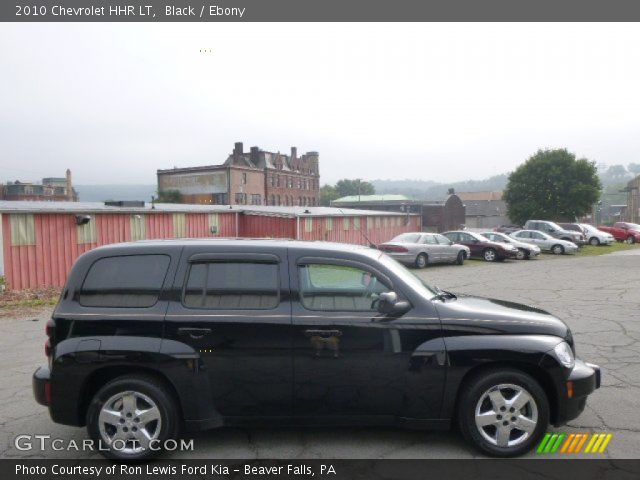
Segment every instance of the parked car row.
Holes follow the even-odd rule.
[[[477,232],[466,230],[449,231],[442,234],[422,232],[404,233],[377,247],[403,264],[424,268],[430,264],[443,263],[456,263],[461,266],[467,258],[476,258],[491,262],[509,259],[526,260],[537,257],[543,251],[558,255],[576,253],[580,246],[588,242],[593,245],[610,244],[614,241],[611,235],[589,226],[579,231],[562,228],[553,222],[539,221],[529,221],[526,225],[542,228],[546,231],[529,228],[513,230],[510,225],[509,234],[498,231],[487,231]]]
[[[633,243],[640,242],[640,225],[628,222],[617,222],[612,226],[600,226],[596,227],[592,225],[584,223],[557,223],[548,221],[534,220],[528,220],[522,228],[516,225],[502,225],[493,230],[496,232],[510,234],[523,229],[530,230],[537,230],[559,239],[570,241],[576,245],[581,246],[587,243],[594,246],[603,245],[610,245],[617,241],[629,243]]]

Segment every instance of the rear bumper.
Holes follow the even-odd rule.
[[[569,421],[578,417],[585,408],[587,397],[597,389],[600,388],[601,380],[601,371],[599,366],[576,359],[575,364],[565,384],[564,390],[561,394],[564,400],[559,403],[559,408],[556,426],[565,424]]]
[[[50,371],[48,367],[40,366],[34,373],[32,379],[32,385],[34,397],[37,402],[38,403],[45,406],[49,406],[51,397]]]

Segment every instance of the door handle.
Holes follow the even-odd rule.
[[[193,339],[200,339],[212,333],[212,330],[209,328],[179,328],[177,332],[181,335],[186,335]]]
[[[305,336],[311,337],[315,336],[326,337],[338,337],[342,336],[342,332],[339,330],[331,329],[329,330],[313,329],[304,330]]]

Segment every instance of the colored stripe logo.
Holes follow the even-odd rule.
[[[612,437],[612,433],[597,433],[593,434],[583,433],[573,433],[569,434],[557,433],[547,433],[540,443],[536,451],[539,454],[556,454],[554,453],[569,454],[586,453],[597,454],[604,453]]]

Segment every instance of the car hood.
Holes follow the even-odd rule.
[[[570,329],[563,321],[543,310],[530,306],[513,302],[473,296],[461,295],[455,299],[435,303],[445,331],[459,331],[463,334],[475,335],[480,334],[525,334],[552,335],[567,339],[571,338]]]

